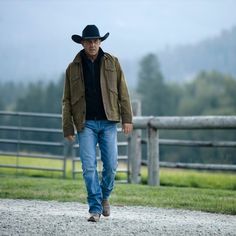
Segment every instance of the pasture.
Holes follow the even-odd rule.
[[[147,171],[146,167],[142,167],[142,184],[122,184],[117,181],[115,189],[111,197],[111,202],[113,205],[142,206],[148,206],[166,208],[173,208],[193,210],[198,210],[202,211],[236,215],[236,176],[234,173],[212,172],[161,168],[160,175],[161,186],[157,187],[147,186]],[[0,170],[0,198],[21,199],[53,200],[66,202],[73,201],[84,203],[86,202],[86,194],[84,184],[82,178],[82,174],[77,174],[75,180],[72,179],[71,170],[71,160],[67,160],[67,174],[65,179],[62,178],[62,173],[33,170],[2,168]],[[59,161],[38,159],[34,160],[27,158],[20,158],[21,164],[28,165],[37,164],[37,166],[50,166],[57,167],[63,164]],[[117,180],[127,179],[124,173],[117,173]],[[4,159],[5,164],[7,159],[10,162],[17,161],[12,158],[0,157],[0,160]],[[77,167],[80,168],[79,162]],[[32,161],[35,163],[30,163]]]

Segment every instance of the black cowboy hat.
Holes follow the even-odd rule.
[[[97,26],[93,25],[87,25],[82,32],[82,37],[78,35],[72,35],[72,37],[71,37],[74,42],[81,44],[82,40],[97,39],[101,39],[99,40],[104,41],[109,35],[109,33],[107,33],[102,37],[101,37],[98,29]]]

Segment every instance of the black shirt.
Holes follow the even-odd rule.
[[[86,109],[86,120],[105,120],[107,119],[104,108],[102,98],[100,82],[100,70],[101,60],[104,55],[104,53],[100,47],[97,58],[94,61],[94,62],[89,59],[86,55],[84,50],[81,51],[82,64],[83,68],[83,73],[85,85],[85,89]]]

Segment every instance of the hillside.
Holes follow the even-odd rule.
[[[166,49],[158,53],[159,61],[160,59],[161,69],[164,75],[165,79],[175,81],[181,81],[185,80],[190,79],[194,76],[200,71],[205,70],[216,70],[226,74],[230,74],[234,77],[236,77],[236,26],[230,30],[222,31],[220,35],[214,38],[204,40],[195,45],[186,45],[177,47],[173,49]]]

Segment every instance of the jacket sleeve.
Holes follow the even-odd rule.
[[[117,76],[118,76],[117,80],[118,86],[118,100],[119,98],[121,116],[122,124],[127,123],[132,123],[132,108],[131,104],[128,90],[124,75],[119,62],[117,58],[115,58],[116,64]]]
[[[69,74],[69,66],[66,71],[64,86],[64,89],[62,101],[62,125],[64,137],[66,137],[70,135],[74,135],[74,128],[72,116],[71,101],[70,83]]]

